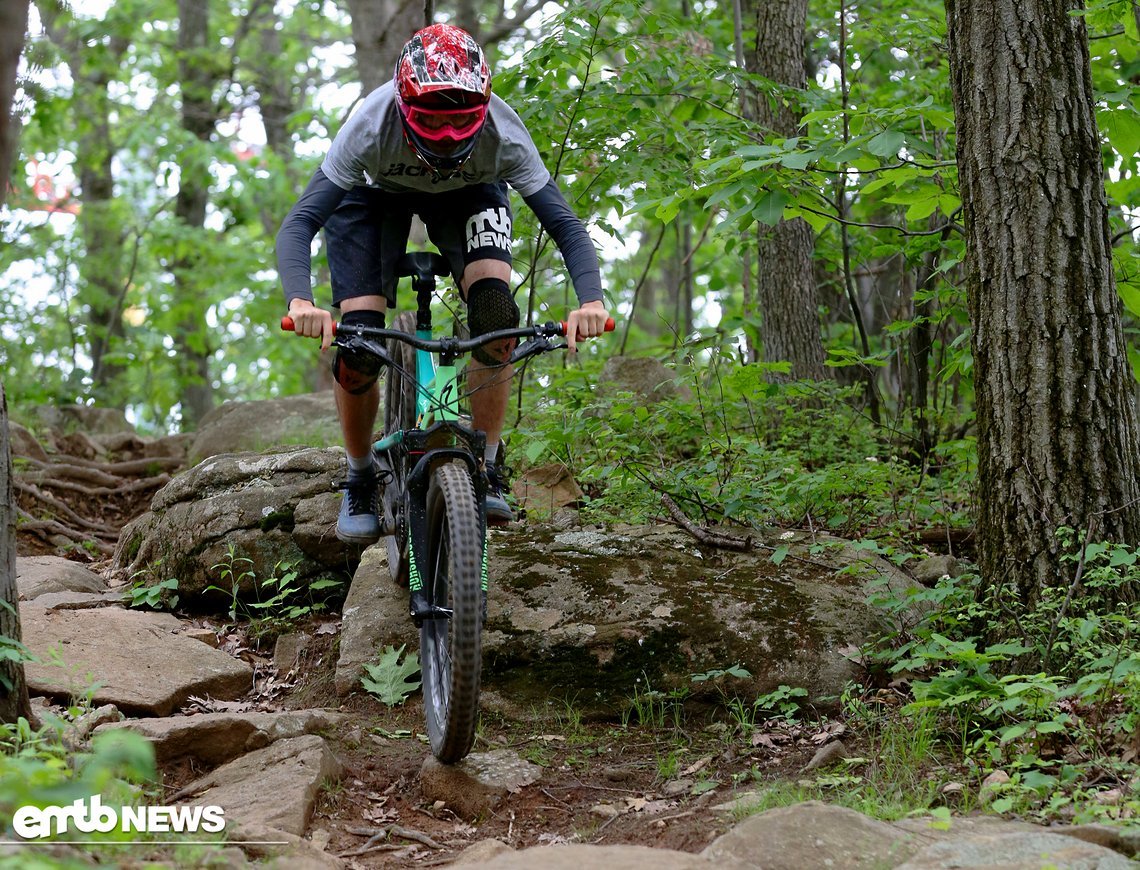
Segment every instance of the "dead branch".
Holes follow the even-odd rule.
[[[23,480],[53,488],[76,492],[90,497],[127,494],[150,488],[157,488],[169,482],[171,478],[168,474],[164,473],[157,476],[138,480],[116,486],[89,487],[63,480],[58,480],[38,474],[20,476]]]
[[[101,471],[97,469],[74,464],[46,462],[32,458],[24,458],[31,465],[41,470],[37,473],[23,476],[34,479],[55,478],[68,478],[104,486],[114,486],[123,482],[121,478]]]
[[[382,840],[397,837],[414,841],[433,849],[442,850],[446,848],[423,832],[398,825],[392,825],[384,828],[358,827],[347,827],[345,832],[359,836],[366,836],[371,838],[361,848],[375,848],[374,844]],[[359,853],[343,853],[341,857]]]
[[[696,525],[687,517],[672,498],[667,493],[661,493],[661,500],[675,523],[703,544],[717,548],[745,552],[751,551],[753,545],[751,537],[742,539],[718,533]]]
[[[108,474],[117,475],[130,475],[149,472],[153,468],[179,468],[185,464],[184,460],[177,457],[167,456],[135,459],[112,462],[106,462],[84,459],[79,457],[67,456],[67,464],[96,469]]]

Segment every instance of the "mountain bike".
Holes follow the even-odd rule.
[[[513,365],[539,354],[567,346],[553,340],[566,334],[567,324],[554,322],[488,333],[468,340],[454,337],[432,338],[432,304],[437,278],[451,273],[446,259],[437,253],[413,252],[403,255],[397,266],[398,277],[411,277],[418,310],[399,314],[389,329],[337,324],[333,342],[346,350],[374,354],[390,372],[385,392],[383,437],[372,446],[384,486],[380,509],[381,535],[386,538],[389,571],[394,581],[409,588],[410,615],[419,629],[422,684],[426,723],[432,754],[443,763],[456,763],[468,754],[474,742],[481,677],[481,638],[489,580],[487,566],[486,481],[482,472],[486,433],[473,429],[461,415],[457,359],[479,347],[508,339],[520,340],[508,360]],[[290,317],[282,319],[282,329],[293,329]],[[612,331],[615,324],[611,317],[604,329]]]

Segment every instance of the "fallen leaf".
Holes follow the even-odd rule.
[[[681,776],[688,776],[694,774],[702,769],[712,761],[712,755],[701,758],[682,771]]]

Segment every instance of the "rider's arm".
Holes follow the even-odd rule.
[[[316,234],[335,210],[347,192],[328,178],[319,168],[314,174],[307,187],[285,219],[276,238],[276,247],[278,270],[285,295],[287,306],[296,299],[313,301],[311,286],[311,243]]]
[[[603,294],[599,267],[596,250],[582,222],[569,206],[555,181],[551,179],[543,188],[523,199],[533,211],[545,231],[549,233],[559,248],[575,289],[580,304],[603,300]]]

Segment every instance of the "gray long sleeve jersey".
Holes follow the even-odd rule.
[[[391,81],[370,93],[336,136],[322,164],[280,228],[276,243],[278,268],[288,305],[296,297],[312,301],[310,248],[312,240],[349,190],[362,184],[397,193],[429,193],[453,190],[474,184],[504,181],[517,190],[559,247],[580,303],[604,299],[595,247],[580,219],[573,212],[543,163],[521,118],[497,96],[491,96],[487,120],[472,154],[457,178],[433,180],[431,171],[421,165],[406,143]]]

